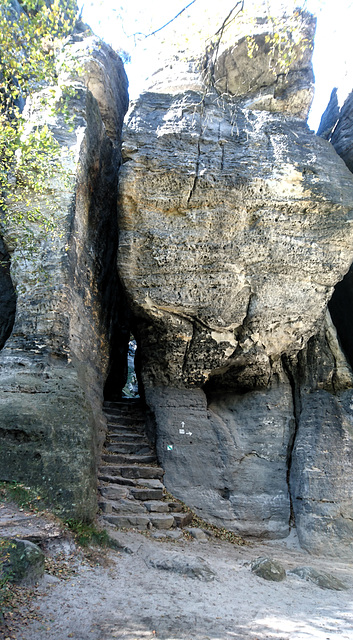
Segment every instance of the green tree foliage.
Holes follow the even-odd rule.
[[[76,16],[76,2],[72,0],[54,0],[50,3],[43,0],[0,0],[0,208],[3,225],[14,221],[25,226],[29,222],[41,220],[40,209],[34,205],[30,207],[31,195],[42,193],[47,176],[54,174],[59,162],[59,146],[47,125],[40,123],[29,132],[25,130],[26,123],[22,111],[25,100],[30,94],[56,82],[56,69],[55,58],[67,36],[72,32]],[[28,207],[16,209],[15,205],[20,197]],[[42,100],[46,100],[44,91]],[[48,99],[53,99],[49,92]]]

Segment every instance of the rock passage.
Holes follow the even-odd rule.
[[[105,402],[104,409],[107,418],[108,428],[102,459],[102,464],[99,470],[99,491],[101,495],[99,503],[103,521],[117,527],[133,527],[139,529],[170,529],[174,527],[182,527],[190,523],[193,513],[183,511],[183,506],[177,501],[168,500],[163,482],[164,469],[159,467],[154,447],[146,435],[144,406],[140,400],[127,399],[120,402]]]

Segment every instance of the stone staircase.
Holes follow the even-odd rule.
[[[98,476],[100,497],[99,504],[103,521],[120,528],[155,529],[168,529],[185,526],[190,523],[192,515],[183,511],[180,503],[168,500],[163,482],[164,470],[158,466],[155,450],[148,440],[145,431],[145,414],[141,400],[125,399],[119,402],[104,402],[104,411],[107,418],[108,429]]]

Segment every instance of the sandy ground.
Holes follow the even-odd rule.
[[[212,539],[205,543],[185,540],[173,542],[157,541],[138,533],[119,533],[120,538],[133,553],[109,552],[109,561],[106,566],[91,566],[86,562],[76,561],[76,573],[69,579],[60,579],[46,575],[36,591],[34,606],[39,607],[40,619],[31,621],[13,635],[20,640],[111,640],[115,639],[134,640],[262,640],[266,639],[287,640],[353,640],[353,566],[327,559],[314,557],[299,549],[294,537],[282,542],[270,542],[239,547]],[[250,568],[250,562],[258,556],[266,556],[279,560],[287,570],[299,566],[308,565],[330,573],[344,582],[349,588],[345,591],[324,590],[313,584],[290,576],[280,583],[266,581],[254,575]],[[215,574],[215,578],[208,582],[149,566],[145,560],[151,556],[174,557],[176,553],[193,561],[203,557]]]

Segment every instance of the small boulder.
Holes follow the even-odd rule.
[[[198,528],[191,527],[186,529],[187,532],[191,534],[192,537],[196,540],[202,542],[206,542],[208,541],[208,537],[206,534],[202,529]]]
[[[197,579],[204,582],[209,582],[214,580],[216,575],[214,572],[203,558],[199,557],[188,556],[184,554],[173,552],[165,552],[159,551],[157,552],[148,554],[144,558],[147,565],[157,569],[174,572],[193,579]]]
[[[297,577],[304,580],[312,582],[318,586],[323,589],[335,590],[339,591],[346,590],[347,586],[338,579],[328,573],[324,572],[320,572],[313,568],[303,566],[305,567],[299,567],[287,572],[287,575]]]
[[[38,581],[44,574],[44,568],[45,558],[43,553],[39,547],[33,543],[27,540],[9,539],[0,538],[0,578],[6,577],[11,581],[17,583],[32,584]]]
[[[284,580],[286,576],[286,573],[282,565],[278,561],[268,558],[264,557],[260,557],[251,562],[251,571],[260,577],[266,580],[279,582]]]

